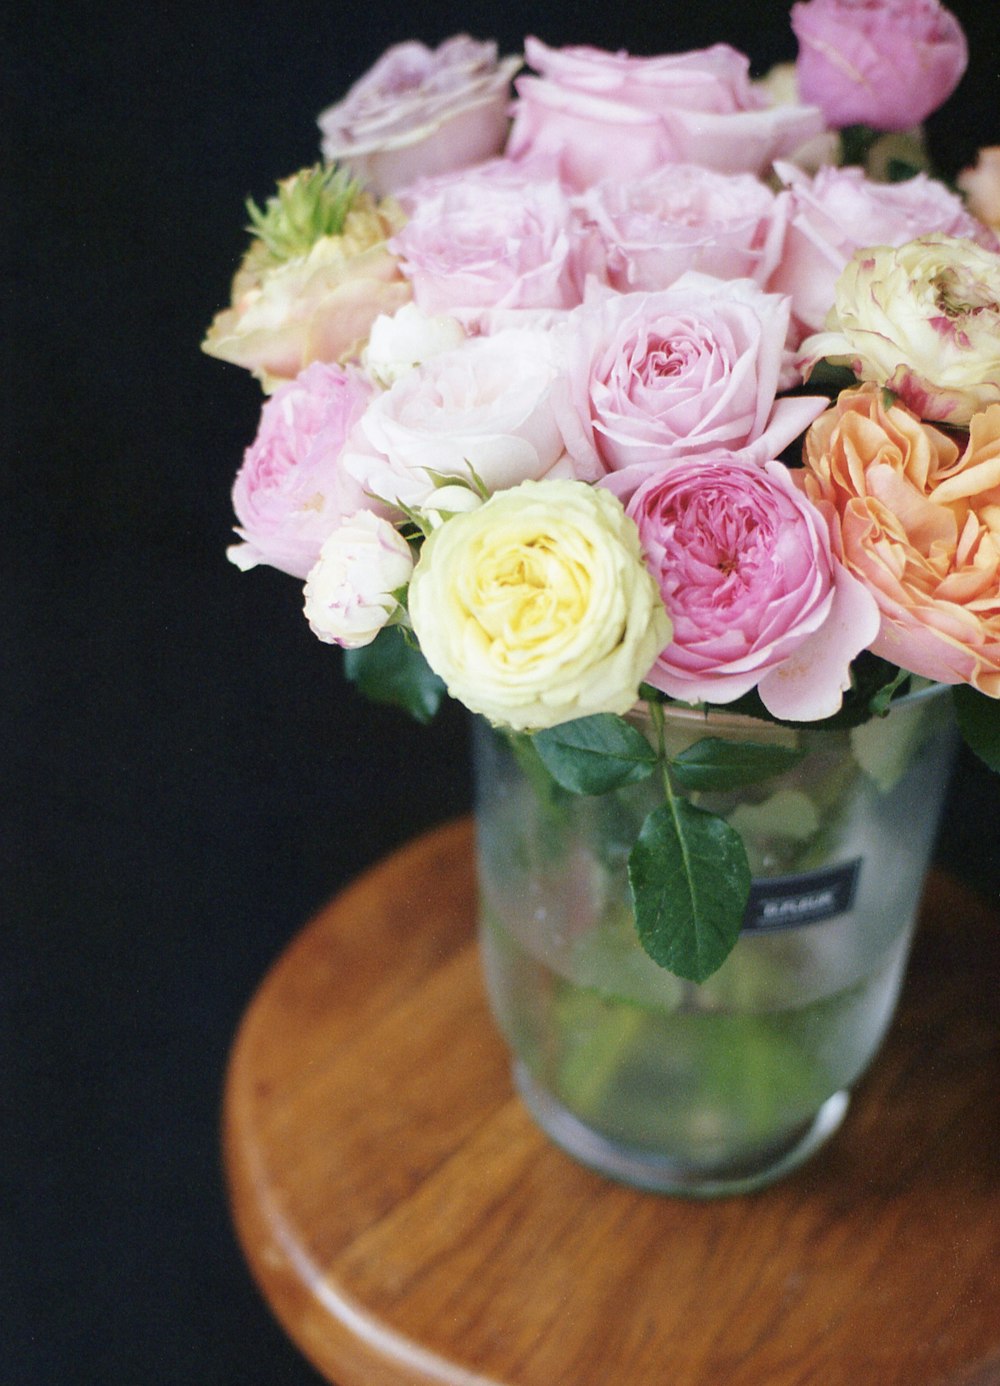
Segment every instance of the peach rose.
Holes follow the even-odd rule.
[[[965,195],[969,211],[982,222],[995,229],[1000,229],[1000,146],[989,146],[979,150],[976,164],[961,171],[957,178],[957,186]]]
[[[806,469],[796,475],[802,489],[827,517],[835,547],[846,567],[869,588],[881,612],[881,632],[870,647],[876,654],[916,674],[948,684],[967,683],[989,696],[1000,697],[1000,404],[973,415],[964,452],[949,435],[925,422],[899,403],[887,406],[882,390],[872,384],[843,392],[834,406],[813,423],[805,442]]]

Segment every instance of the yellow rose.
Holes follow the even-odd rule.
[[[673,632],[655,583],[643,564],[637,529],[615,496],[575,480],[528,481],[493,496],[480,509],[448,519],[426,540],[408,590],[410,616],[425,658],[446,684],[451,695],[490,720],[520,730],[534,730],[599,712],[625,713],[636,701],[638,686]]]
[[[311,362],[342,363],[358,356],[378,315],[393,314],[412,294],[385,242],[405,220],[397,205],[388,200],[376,206],[368,193],[359,193],[345,219],[342,234],[321,236],[305,253],[275,263],[260,239],[253,242],[233,280],[231,307],[215,316],[202,347],[209,355],[249,368],[269,392],[284,380],[293,379]]]

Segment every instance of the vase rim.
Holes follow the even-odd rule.
[[[843,727],[827,727],[823,723],[791,722],[754,716],[744,713],[729,712],[724,706],[714,705],[710,707],[669,702],[664,702],[662,706],[666,718],[672,721],[723,725],[733,730],[748,730],[766,727],[799,731],[843,731]],[[930,700],[950,691],[949,685],[912,676],[920,685],[891,701],[889,710]],[[645,722],[649,720],[648,702],[639,700],[628,715],[635,720]],[[860,725],[876,719],[874,715]]]

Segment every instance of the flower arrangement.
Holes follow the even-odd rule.
[[[728,709],[791,725],[852,726],[883,715],[894,697],[928,679],[953,686],[960,727],[978,755],[1000,770],[1000,243],[995,150],[959,180],[970,203],[925,170],[918,123],[953,91],[967,62],[963,31],[937,0],[803,0],[791,9],[800,51],[796,68],[753,83],[747,58],[727,46],[650,58],[525,40],[524,62],[462,35],[435,49],[399,44],[320,118],[323,161],[284,180],[263,209],[250,202],[252,241],[204,350],[252,370],[269,396],[234,487],[240,569],[267,563],[303,581],[305,614],[318,639],[344,647],[348,674],[364,692],[430,719],[446,692],[502,730],[566,791],[598,795],[659,772],[666,806],[636,850],[631,890],[644,948],[678,974],[700,980],[720,965],[739,933],[750,882],[740,835],[714,814],[685,807],[686,769],[668,756],[661,729],[663,704]],[[716,786],[773,775],[787,763],[778,750],[704,739],[696,759]],[[654,892],[640,866],[652,849],[676,865],[677,893]],[[626,715],[644,701],[654,730],[652,741]]]

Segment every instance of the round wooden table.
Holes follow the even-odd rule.
[[[512,1091],[507,1055],[485,1007],[475,945],[471,826],[465,820],[439,828],[399,851],[348,888],[303,930],[269,973],[249,1007],[233,1048],[225,1098],[225,1156],[236,1225],[250,1266],[275,1315],[317,1369],[338,1386],[955,1386],[997,1386],[1000,1368],[1000,914],[947,877],[932,876],[902,1004],[886,1046],[857,1092],[843,1128],[811,1162],[783,1182],[753,1196],[699,1204],[645,1194],[606,1181],[572,1162],[536,1130]]]

